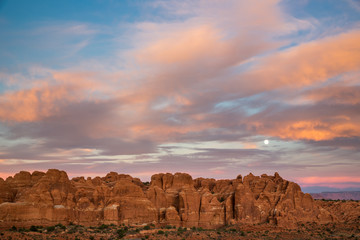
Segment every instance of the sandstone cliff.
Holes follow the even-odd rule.
[[[330,212],[330,213],[333,217],[335,219],[340,222],[349,223],[357,223],[359,227],[360,219],[360,202],[358,201],[328,201],[316,200],[316,204],[322,208],[323,208]]]
[[[254,224],[267,222],[286,227],[290,227],[299,222],[313,222],[324,223],[339,220],[315,202],[309,194],[304,194],[296,183],[286,181],[276,173],[272,176],[265,175],[257,176],[250,174],[244,177],[240,176],[232,180],[221,180],[198,178],[193,180],[191,176],[185,173],[170,174],[170,173],[153,175],[150,184],[145,185],[138,179],[128,175],[111,172],[104,177],[88,178],[80,177],[70,180],[64,171],[51,169],[44,173],[36,171],[31,174],[23,171],[5,180],[0,178],[0,227],[39,225],[48,225],[56,223],[67,224],[71,222],[82,225],[115,224],[145,224],[149,223],[190,227],[216,228],[227,224],[246,223]]]

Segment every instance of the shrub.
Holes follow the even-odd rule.
[[[66,226],[65,226],[60,223],[56,224],[55,227],[57,227],[63,230],[67,229],[66,228]]]
[[[151,226],[148,225],[144,226],[143,230],[144,229],[145,230],[149,230],[151,228],[149,227]]]
[[[51,226],[47,227],[47,232],[51,232],[55,230],[55,226]]]
[[[32,225],[29,230],[35,232],[39,231],[38,230],[38,228],[36,226]]]
[[[107,229],[109,226],[105,224],[103,224],[99,226],[98,229],[101,230]]]
[[[159,229],[158,234],[164,234],[164,231],[160,230]]]
[[[117,233],[119,238],[123,238],[126,234],[127,233],[127,229],[123,228],[121,228],[117,230]]]
[[[165,226],[166,229],[172,229],[172,226],[170,225]]]

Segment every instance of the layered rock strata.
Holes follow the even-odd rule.
[[[80,177],[70,180],[65,172],[50,168],[46,173],[36,171],[31,174],[24,171],[4,180],[0,178],[0,227],[39,225],[49,225],[58,223],[67,224],[72,223],[84,225],[112,224],[150,224],[169,225],[191,227],[215,228],[230,224],[243,223],[253,224],[266,222],[285,227],[290,227],[301,222],[312,222],[325,223],[337,220],[333,215],[316,203],[309,194],[304,194],[297,184],[283,179],[276,172],[274,176],[265,175],[257,176],[250,174],[244,177],[240,176],[232,180],[220,180],[200,178],[194,179],[188,174],[184,173],[167,174],[156,174],[151,177],[151,183],[145,184],[138,179],[128,175],[111,172],[104,177],[86,178]]]

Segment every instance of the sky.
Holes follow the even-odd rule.
[[[22,170],[31,171],[55,168],[67,171],[69,176],[102,176],[111,171],[129,174],[148,182],[152,174],[163,172],[186,172],[195,177],[206,177],[218,179],[231,179],[251,173],[257,175],[278,173],[284,178],[299,183],[303,189],[360,189],[360,0],[181,0],[123,0],[119,1],[105,0],[35,0],[0,0],[0,177],[5,178]]]

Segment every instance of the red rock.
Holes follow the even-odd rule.
[[[200,217],[199,222],[199,226],[205,228],[214,228],[223,226],[225,223],[225,217],[224,204],[221,204],[217,199],[211,192],[207,191],[206,191],[202,194],[201,198]]]
[[[16,190],[10,187],[10,185],[1,178],[0,179],[0,204],[4,202],[13,202],[15,200]]]
[[[336,210],[349,210],[351,206],[344,208],[334,205],[331,212],[315,202],[309,194],[302,193],[300,188],[297,184],[284,180],[276,172],[274,176],[264,174],[259,177],[251,174],[244,177],[240,175],[234,180],[220,180],[200,178],[193,180],[189,174],[183,173],[169,174],[156,174],[152,176],[150,185],[145,185],[138,179],[125,174],[120,174],[112,172],[103,177],[88,178],[80,177],[69,180],[65,172],[50,168],[46,173],[38,172],[30,173],[23,171],[6,180],[0,179],[0,227],[16,225],[21,226],[25,224],[38,225],[48,225],[56,223],[67,223],[72,222],[84,225],[96,225],[100,223],[129,224],[139,224],[154,223],[189,227],[198,226],[205,228],[216,228],[226,224],[249,223],[263,223],[268,222],[284,227],[290,227],[299,222],[312,222],[325,223],[333,221],[354,220],[359,215],[353,214],[346,218],[335,214]]]
[[[176,226],[180,226],[181,222],[181,220],[178,212],[174,206],[171,206],[165,209],[165,214],[164,223]]]

